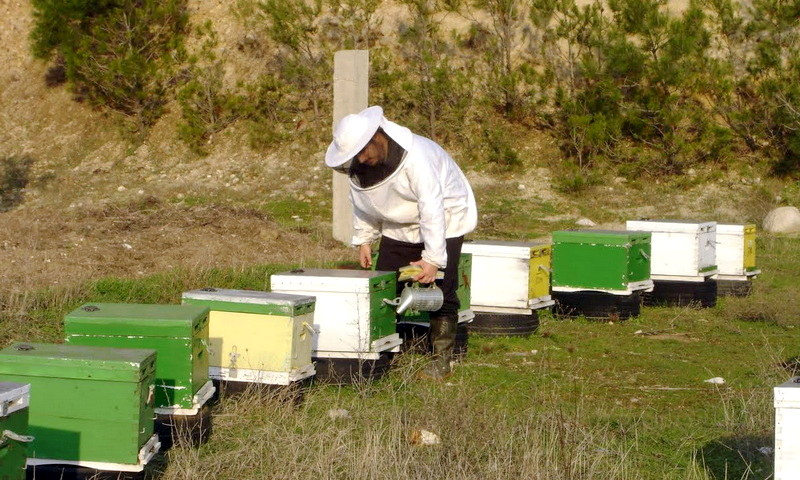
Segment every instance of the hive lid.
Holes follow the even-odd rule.
[[[800,408],[800,377],[796,377],[774,388],[774,408]]]
[[[629,230],[645,231],[663,233],[693,233],[709,231],[716,231],[716,221],[670,220],[667,219],[663,220],[628,220],[625,227]]]
[[[28,394],[30,390],[30,385],[25,383],[7,382],[0,382],[0,404],[14,402]]]
[[[585,243],[620,246],[635,243],[650,243],[651,232],[624,230],[565,230],[552,232],[553,244],[566,243]]]
[[[9,380],[21,377],[42,377],[101,380],[129,382],[138,382],[141,377],[141,371],[153,370],[156,356],[155,350],[145,349],[124,349],[105,347],[91,347],[56,344],[24,343],[17,342],[0,351],[0,379]]]
[[[313,291],[328,292],[365,293],[377,289],[386,288],[389,284],[396,285],[397,272],[362,270],[325,269],[300,269],[287,272],[278,273],[271,276],[271,290],[282,292],[309,292]]]
[[[531,258],[531,251],[544,247],[549,247],[550,243],[543,242],[505,241],[492,240],[477,240],[463,243],[462,252],[477,255],[526,259]]]
[[[734,234],[755,233],[756,229],[756,224],[717,224],[716,231],[719,234]]]
[[[149,337],[177,337],[188,338],[193,336],[193,332],[201,329],[207,319],[209,308],[201,305],[161,305],[139,304],[89,303],[81,306],[65,316],[64,322],[65,334],[116,335],[133,335]]]
[[[271,315],[294,316],[313,312],[316,300],[314,296],[247,290],[206,288],[182,293],[183,304],[204,305],[216,311],[247,313]]]

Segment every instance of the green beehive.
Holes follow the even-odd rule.
[[[651,236],[649,232],[596,230],[553,231],[552,278],[552,290],[563,292],[585,291],[587,290],[623,294],[652,288],[653,283],[650,279],[650,240]]]
[[[0,480],[23,480],[25,476],[25,471],[27,456],[27,445],[33,438],[27,436],[28,422],[29,384],[0,382]]]
[[[0,381],[27,383],[31,385],[28,434],[35,437],[28,448],[28,465],[65,464],[78,465],[106,470],[140,471],[158,450],[159,444],[153,433],[153,384],[156,354],[153,350],[71,346],[63,345],[16,343],[0,351]]]
[[[66,343],[72,345],[86,345],[125,348],[146,348],[156,350],[157,355],[155,384],[156,388],[155,406],[157,413],[164,414],[174,413],[193,415],[214,392],[208,376],[208,307],[193,305],[161,305],[92,303],[81,306],[66,316],[64,323]]]

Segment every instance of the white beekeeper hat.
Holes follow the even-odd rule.
[[[381,124],[383,117],[383,109],[379,106],[372,106],[356,114],[351,114],[344,117],[333,127],[333,140],[326,151],[325,162],[328,167],[334,168],[342,166],[356,155],[366,146]]]

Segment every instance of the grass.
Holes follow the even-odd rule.
[[[224,400],[216,406],[211,440],[199,449],[176,448],[150,473],[163,479],[262,478],[420,478],[647,479],[769,479],[772,474],[772,456],[760,450],[773,444],[772,388],[796,373],[800,354],[800,307],[795,300],[800,293],[795,274],[800,268],[800,239],[765,237],[759,240],[759,264],[764,272],[756,281],[754,294],[747,298],[721,298],[714,309],[644,308],[641,316],[617,324],[545,317],[536,335],[526,339],[470,338],[469,354],[446,384],[419,381],[415,375],[426,359],[412,355],[399,356],[397,368],[380,381],[345,387],[312,385],[305,391],[304,402],[296,405],[277,394],[269,399],[248,395]],[[4,302],[2,340],[60,341],[60,317],[85,301],[177,302],[182,291],[205,286],[267,289],[269,274],[291,266],[259,266],[234,270],[173,271],[137,280],[107,278],[70,290],[38,292]],[[441,445],[412,445],[413,431],[422,429],[438,434]],[[347,409],[347,418],[330,418],[329,409]],[[724,377],[726,384],[716,386],[703,381],[712,377]]]

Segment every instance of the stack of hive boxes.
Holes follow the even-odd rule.
[[[252,384],[286,386],[313,376],[315,371],[311,358],[314,334],[314,316],[315,300],[313,296],[242,290],[207,288],[183,293],[182,298],[183,303],[209,308],[209,376],[228,392],[240,391]]]
[[[552,293],[560,313],[598,319],[615,318],[623,319],[640,314],[640,292],[652,289],[654,284],[650,278],[651,237],[649,232],[600,230],[553,231],[553,262]]]
[[[756,226],[752,224],[717,224],[717,245],[716,254],[719,273],[716,275],[718,295],[745,296],[752,291],[752,281],[760,272],[756,264]]]
[[[0,479],[9,480],[24,480],[26,475],[27,446],[34,438],[27,435],[28,429],[29,384],[5,382],[0,382]]]
[[[651,277],[654,283],[654,288],[651,294],[645,296],[645,304],[682,306],[698,304],[704,307],[711,307],[716,304],[717,284],[713,277],[718,273],[716,258],[716,222],[694,222],[675,220],[639,220],[626,222],[627,230],[652,232],[652,248]]]
[[[314,318],[315,342],[311,356],[316,363],[316,379],[337,383],[349,383],[361,379],[378,377],[388,369],[392,353],[398,351],[402,342],[396,331],[394,307],[389,304],[396,296],[396,272],[324,269],[301,269],[271,275],[271,288],[273,292],[316,297],[316,304]]]
[[[155,398],[156,430],[165,449],[177,439],[187,437],[193,445],[199,444],[207,438],[211,429],[211,415],[207,403],[214,393],[214,387],[208,376],[208,307],[192,305],[160,305],[95,303],[81,306],[65,317],[65,343],[72,345],[151,349],[157,352],[155,379]]]
[[[550,294],[551,248],[550,243],[531,242],[494,241],[487,240],[464,242],[463,251],[472,254],[472,289],[471,308],[476,314],[470,328],[473,332],[485,335],[526,335],[532,333],[538,325],[538,310],[549,307],[554,304]]]
[[[34,437],[29,447],[27,464],[35,477],[54,472],[58,478],[60,469],[83,467],[112,472],[141,472],[159,449],[158,437],[153,434],[153,386],[155,371],[155,354],[154,350],[89,347],[28,343],[15,343],[0,351],[0,381],[26,383],[30,384],[32,392],[29,409],[29,434]]]

